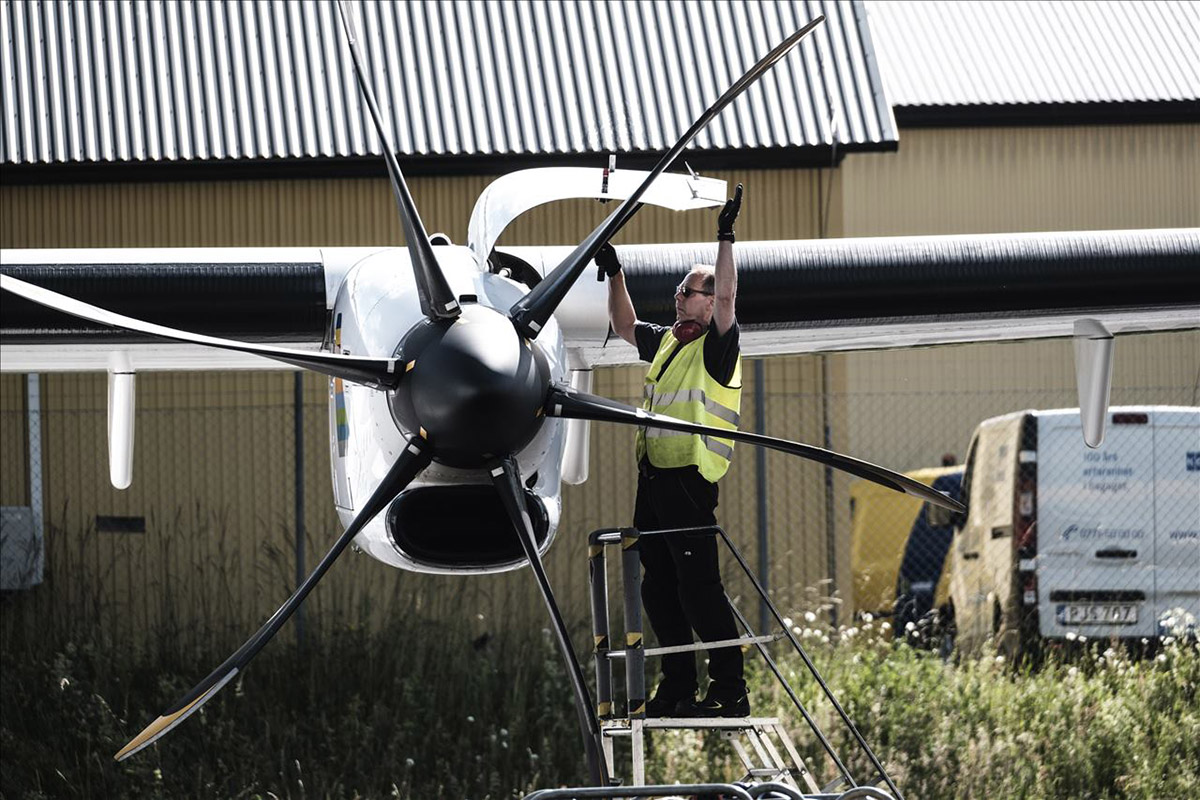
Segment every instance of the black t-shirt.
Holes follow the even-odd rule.
[[[740,351],[740,331],[736,318],[728,331],[722,336],[718,332],[714,321],[710,321],[708,333],[704,343],[704,361],[706,370],[716,380],[722,384],[728,386],[733,377]],[[643,321],[637,321],[634,331],[639,358],[647,362],[652,362],[662,342],[662,338],[671,328]]]

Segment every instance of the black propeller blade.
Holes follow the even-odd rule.
[[[599,248],[617,232],[641,206],[639,199],[653,181],[670,166],[686,146],[717,114],[789,52],[812,30],[825,19],[823,15],[815,18],[775,47],[740,78],[710,107],[702,114],[655,166],[640,186],[590,234],[542,281],[510,308],[509,315],[519,332],[526,338],[535,338]]]
[[[393,147],[367,76],[356,35],[344,0],[338,0],[338,9],[348,41],[358,83],[369,110],[380,140],[404,230],[408,252],[414,271],[421,310],[427,318],[453,319],[459,316],[460,308],[434,254],[429,238],[395,157]]]
[[[312,589],[359,531],[379,513],[430,463],[431,453],[426,442],[418,437],[412,437],[378,487],[365,503],[359,513],[312,572],[292,595],[245,644],[187,694],[148,726],[115,755],[115,760],[122,761],[163,736],[198,709],[230,681],[260,651],[297,609]]]
[[[882,467],[818,447],[736,430],[730,430],[697,424],[631,407],[609,399],[577,391],[565,386],[552,386],[545,405],[546,416],[612,422],[712,436],[770,448],[818,462],[953,511],[963,512],[966,508],[962,504],[922,483]]]
[[[551,618],[559,647],[570,674],[592,783],[597,786],[607,783],[608,769],[604,759],[600,729],[584,680],[583,675],[538,552],[532,524],[526,507],[519,468],[513,456],[506,456],[490,468],[493,481],[517,534],[534,574]]]
[[[402,373],[397,367],[399,360],[391,358],[378,358],[299,350],[256,344],[192,333],[125,316],[66,296],[7,275],[0,275],[0,288],[31,301],[68,314],[102,324],[183,342],[252,354],[355,382],[381,388],[393,388],[399,383]]]

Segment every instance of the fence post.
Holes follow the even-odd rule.
[[[769,530],[767,500],[767,475],[766,448],[755,447],[756,467],[756,492],[759,580],[765,591],[769,591]],[[765,371],[762,358],[754,361],[755,403],[755,432],[765,436]],[[759,619],[759,630],[767,630],[769,626],[769,611],[765,600],[760,600]]]
[[[294,373],[293,387],[294,435],[294,472],[295,556],[296,586],[299,587],[305,579],[307,572],[305,562],[305,527],[304,523],[305,495],[303,401],[304,397],[303,384],[304,370],[299,370]],[[305,623],[304,608],[302,604],[295,613],[297,645],[303,647],[305,643]]]

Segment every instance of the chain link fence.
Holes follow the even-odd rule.
[[[901,471],[964,500],[966,515],[945,515],[886,489],[782,454],[739,447],[730,474],[722,481],[719,517],[784,612],[802,628],[809,617],[838,625],[871,615],[914,643],[940,647],[999,647],[1015,656],[1042,643],[1117,636],[1133,640],[1194,633],[1200,572],[1200,435],[1197,393],[1200,335],[1189,333],[1132,337],[1119,343],[1108,437],[1096,451],[1083,445],[1075,403],[1069,344],[1032,342],[905,352],[796,357],[746,364],[742,428],[817,444]],[[329,487],[327,383],[316,377],[281,373],[139,375],[133,487],[120,493],[108,484],[104,376],[45,375],[34,402],[26,376],[3,375],[0,409],[5,630],[33,635],[86,624],[127,646],[208,650],[239,641],[279,606],[340,532]],[[479,577],[427,576],[399,572],[369,558],[346,554],[310,598],[296,628],[298,635],[319,635],[336,627],[376,627],[395,615],[462,622],[471,641],[484,640],[509,626],[545,626],[544,611],[525,572]],[[589,481],[564,489],[562,525],[547,561],[571,625],[587,636],[586,535],[592,529],[630,524],[634,484],[632,429],[594,425]],[[640,399],[640,370],[599,372],[597,391],[628,403]],[[758,603],[727,560],[728,587],[753,620]]]

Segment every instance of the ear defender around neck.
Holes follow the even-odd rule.
[[[672,328],[672,335],[683,344],[689,343],[700,337],[704,331],[703,327],[699,322],[692,320],[682,320],[675,323]]]

